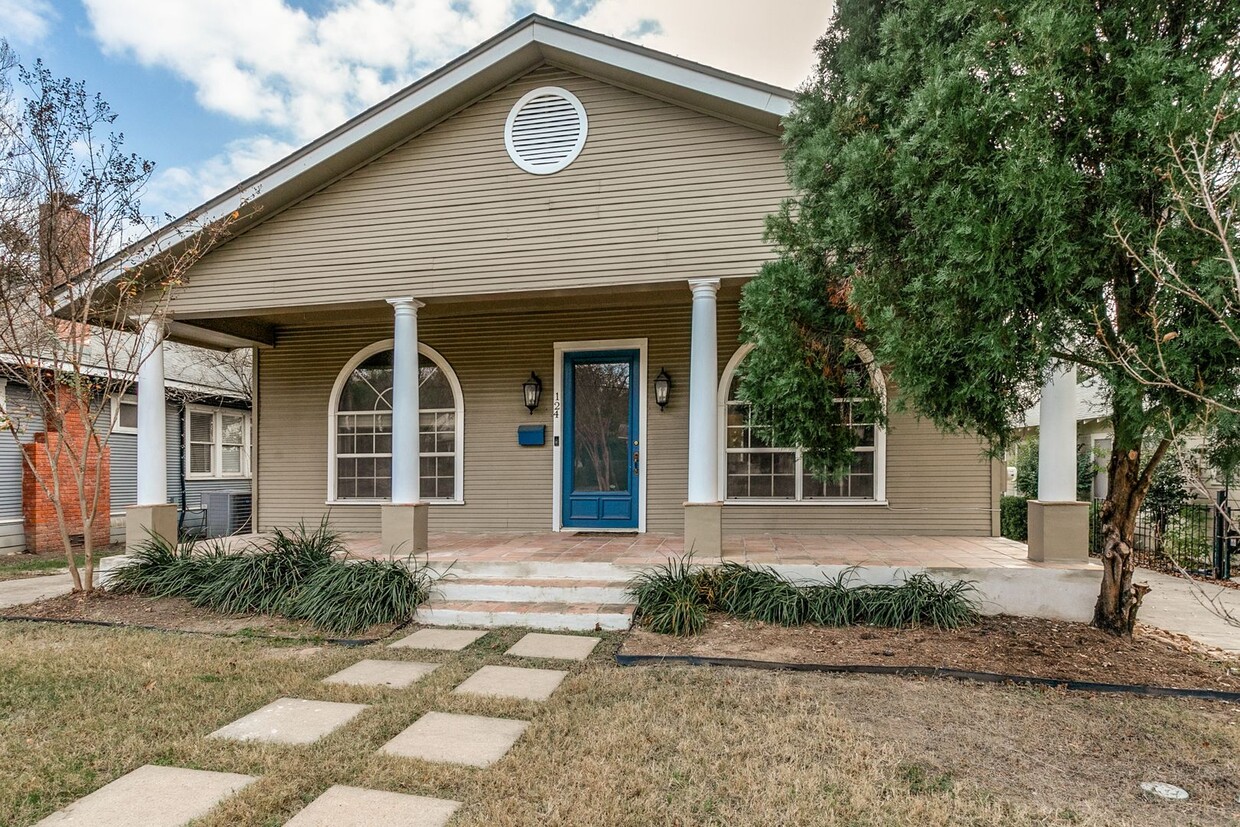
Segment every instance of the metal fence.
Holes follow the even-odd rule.
[[[1219,504],[1195,503],[1172,507],[1152,507],[1141,510],[1136,523],[1134,551],[1137,565],[1158,570],[1177,572],[1181,569],[1195,576],[1213,579],[1230,579],[1232,557],[1240,553],[1240,536],[1236,532],[1231,509],[1224,494],[1220,495]],[[1090,512],[1090,554],[1100,554],[1102,543],[1101,522],[1099,515],[1102,500],[1094,499]]]

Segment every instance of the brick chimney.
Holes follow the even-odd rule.
[[[39,259],[40,275],[45,288],[53,289],[62,285],[88,268],[91,263],[92,229],[89,217],[76,207],[79,201],[76,197],[63,193],[54,193],[39,209]]]

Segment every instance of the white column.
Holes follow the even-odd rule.
[[[167,504],[167,471],[164,358],[164,326],[160,320],[148,319],[142,323],[140,334],[140,363],[138,368],[137,435],[137,504],[143,506]]]
[[[420,487],[419,442],[419,383],[417,309],[424,305],[410,297],[388,299],[395,312],[394,335],[392,413],[392,504],[411,504],[419,501]]]
[[[689,382],[689,421],[688,502],[694,504],[715,503],[720,500],[718,489],[718,470],[717,347],[716,295],[720,285],[719,279],[694,279],[689,281],[692,292],[691,360]]]
[[[1039,467],[1037,500],[1043,502],[1075,502],[1077,493],[1076,366],[1061,362],[1044,386],[1039,406]]]

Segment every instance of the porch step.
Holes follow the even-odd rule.
[[[598,629],[615,631],[628,629],[631,625],[634,606],[620,603],[568,603],[554,602],[446,600],[433,599],[418,610],[417,621],[422,624],[436,626],[476,626],[487,627],[514,626],[534,628],[583,631]]]
[[[443,600],[458,602],[484,601],[497,602],[592,604],[621,604],[629,602],[625,580],[580,580],[565,578],[489,578],[449,576],[436,584],[438,594]]]
[[[602,562],[515,561],[511,562],[458,560],[441,560],[434,558],[429,560],[430,567],[448,575],[441,583],[446,583],[453,579],[477,580],[481,579],[494,580],[571,580],[617,582],[625,582],[643,567],[639,565],[626,566]]]

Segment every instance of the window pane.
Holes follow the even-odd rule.
[[[239,474],[242,470],[242,450],[240,446],[227,445],[222,448],[221,459],[221,472],[227,474]]]
[[[194,442],[210,443],[214,442],[214,413],[191,411],[189,417],[190,429],[189,441]]]
[[[240,415],[226,414],[221,414],[220,420],[221,424],[221,442],[225,445],[244,445],[244,417]]]
[[[122,428],[137,429],[137,407],[136,403],[123,401],[119,403],[117,425]]]
[[[419,390],[419,405],[421,409],[450,409],[456,407],[451,387],[446,377],[436,364],[431,362],[424,356],[419,356],[420,385]]]
[[[393,378],[392,369],[392,350],[386,350],[371,356],[354,370],[342,391],[339,406],[340,411],[360,411],[391,410],[390,398]]]
[[[207,474],[212,473],[212,461],[213,445],[209,444],[191,444],[189,452],[190,458],[190,474]]]

